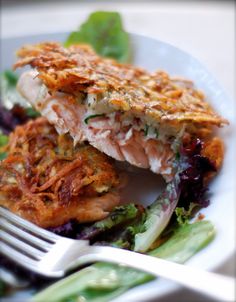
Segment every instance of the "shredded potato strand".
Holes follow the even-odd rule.
[[[54,128],[49,124],[45,118],[38,118],[37,120],[28,122],[26,125],[16,127],[15,131],[11,133],[8,145],[6,148],[8,154],[7,158],[0,163],[0,204],[4,205],[26,218],[42,226],[51,226],[66,222],[70,218],[74,218],[80,221],[91,221],[98,218],[102,218],[108,214],[107,210],[111,209],[118,203],[118,198],[109,204],[109,200],[102,204],[100,197],[104,197],[108,191],[116,193],[119,183],[119,178],[110,161],[106,156],[87,144],[74,147],[73,141],[69,135],[59,136]],[[96,203],[90,201],[91,206],[95,205],[101,212],[100,214],[96,213],[96,208],[93,216],[91,208],[89,214],[83,210],[85,200],[97,197]]]

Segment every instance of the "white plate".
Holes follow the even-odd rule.
[[[194,81],[197,88],[202,89],[206,95],[208,100],[219,113],[230,121],[230,125],[219,130],[219,135],[223,137],[225,144],[225,155],[224,164],[222,169],[217,177],[210,186],[210,197],[211,203],[209,207],[201,211],[216,227],[217,233],[215,240],[204,249],[194,256],[186,264],[209,270],[215,270],[227,260],[235,252],[234,203],[236,199],[234,195],[235,169],[235,135],[236,131],[235,124],[234,104],[219,84],[206,68],[197,60],[185,52],[169,44],[156,40],[138,35],[131,34],[131,44],[133,51],[133,56],[134,64],[145,68],[151,71],[162,69],[173,75],[177,75],[185,77]],[[3,70],[10,67],[14,61],[14,54],[16,49],[25,44],[43,41],[64,41],[67,34],[48,34],[33,36],[26,36],[19,38],[3,39],[1,45],[2,50],[1,67]],[[178,289],[179,286],[168,281],[164,280],[157,280],[131,290],[115,301],[147,301],[148,299],[160,297]],[[156,182],[159,178],[146,172],[141,172],[145,174],[146,186],[142,188],[136,198],[145,202],[145,204],[153,201],[159,190]],[[142,175],[139,175],[138,180],[132,179],[133,186],[138,187],[137,182],[142,184]]]

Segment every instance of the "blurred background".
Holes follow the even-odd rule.
[[[125,0],[115,1],[96,1],[86,0],[82,1],[62,0],[1,0],[1,38],[16,37],[42,33],[65,32],[70,32],[77,28],[87,17],[92,12],[98,10],[118,11],[122,15],[124,26],[127,31],[152,37],[167,42],[188,52],[201,61],[215,76],[225,89],[230,96],[235,100],[235,1],[177,1],[172,0],[160,1]],[[177,294],[175,294],[158,301],[162,302],[173,301],[211,301],[186,290],[182,290]],[[217,271],[230,275],[234,274],[235,265],[232,258]]]
[[[159,39],[172,44],[188,52],[203,62],[221,83],[231,97],[235,98],[234,84],[235,80],[235,5],[235,1],[184,1],[164,0],[143,1],[141,0],[99,1],[83,0],[85,1],[59,0],[2,0],[1,5],[1,38],[10,37],[41,33],[58,32],[68,32],[74,30],[78,25],[84,21],[90,12],[97,10],[109,10],[121,12],[124,24],[127,31],[141,34]]]

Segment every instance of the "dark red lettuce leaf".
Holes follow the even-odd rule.
[[[7,109],[3,107],[1,103],[0,104],[0,129],[4,134],[8,134],[12,131],[14,130],[17,125],[23,124],[32,118],[27,115],[27,110],[23,107],[17,104],[13,106],[14,107],[10,110]]]
[[[187,163],[187,168],[180,173],[180,188],[181,192],[178,207],[183,207],[188,208],[191,202],[198,204],[201,207],[207,207],[209,204],[209,200],[205,196],[208,189],[205,185],[204,178],[208,172],[216,171],[215,165],[211,162],[209,158],[201,155],[201,151],[203,147],[203,144],[200,139],[196,139],[186,146],[181,146],[181,154],[185,159]]]
[[[75,220],[71,220],[66,223],[62,225],[56,227],[52,227],[48,228],[48,230],[58,235],[69,238],[76,239],[78,233],[81,233],[82,229],[83,228],[81,224],[80,224]]]

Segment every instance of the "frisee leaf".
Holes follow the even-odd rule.
[[[120,14],[116,12],[110,12],[98,11],[91,14],[85,23],[82,24],[79,30],[71,33],[65,42],[65,46],[68,47],[74,44],[84,43],[89,44],[94,48],[96,52],[102,56],[116,59],[120,62],[128,62],[130,54],[129,47],[129,35],[124,31]]]
[[[191,219],[193,214],[193,210],[199,205],[196,203],[191,202],[187,211],[184,207],[176,207],[175,212],[175,213],[177,217],[177,221],[179,225],[183,225],[188,224],[190,219]]]

